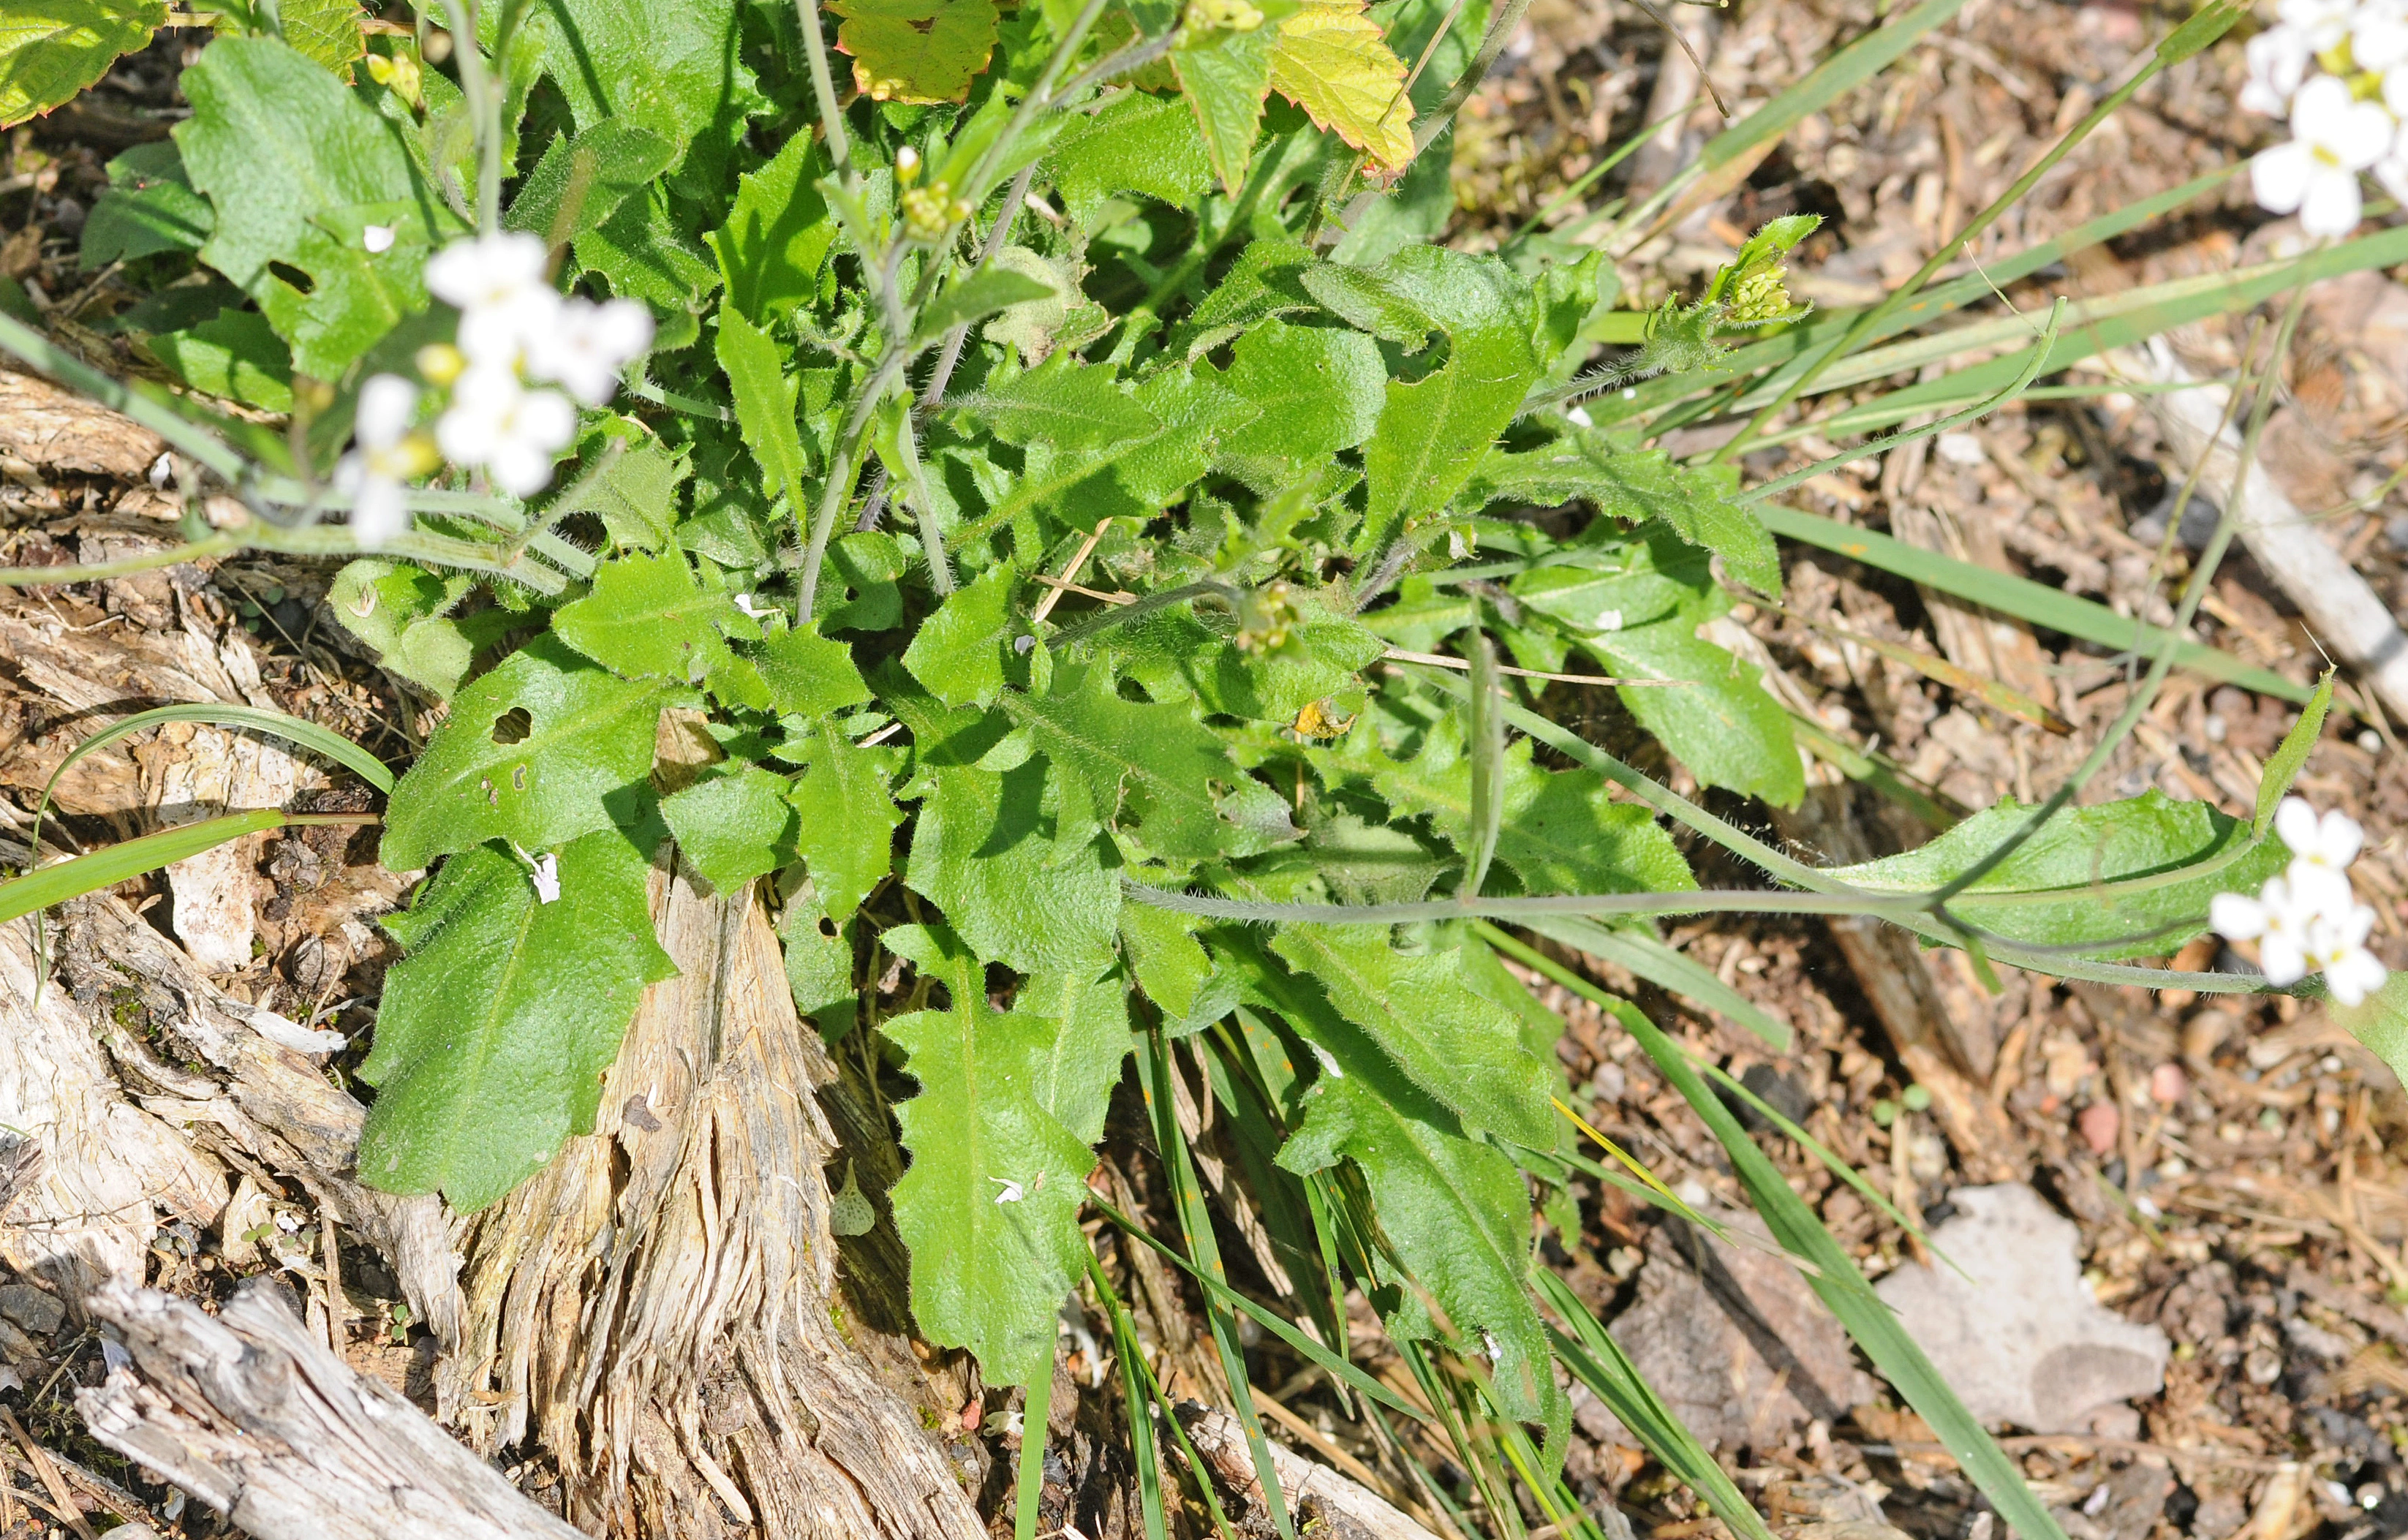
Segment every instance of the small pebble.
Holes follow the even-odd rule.
[[[2101,1101],[2084,1108],[2077,1119],[2077,1128],[2086,1143],[2094,1154],[2104,1156],[2115,1147],[2120,1129],[2120,1113],[2113,1102]]]
[[[2173,1105],[2184,1100],[2188,1091],[2188,1079],[2180,1066],[2169,1063],[2157,1066],[2152,1072],[2149,1085],[2150,1098],[2162,1105]]]
[[[2357,740],[2357,746],[2370,755],[2378,754],[2382,751],[2384,745],[2382,736],[2373,729],[2370,728],[2361,731]]]

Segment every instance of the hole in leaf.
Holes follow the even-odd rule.
[[[830,917],[824,915],[818,920],[818,928],[823,937],[832,940],[838,936],[838,928]]]
[[[310,294],[314,288],[314,279],[307,272],[288,263],[279,260],[272,260],[267,265],[269,273],[304,295]]]
[[[498,745],[510,745],[524,741],[531,735],[532,722],[530,713],[524,708],[514,708],[494,719],[492,730],[492,740]]]

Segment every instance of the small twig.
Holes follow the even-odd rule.
[[[1134,595],[1125,599],[1115,599],[1094,590],[1079,587],[1074,582],[1084,564],[1112,522],[1108,516],[1087,536],[1057,579],[1039,579],[1050,591],[1039,601],[1030,617],[1032,624],[1044,622],[1064,592],[1075,592],[1108,602],[1133,602]]]
[[[0,1420],[23,1449],[28,1462],[51,1497],[54,1506],[53,1511],[73,1529],[80,1540],[96,1540],[95,1534],[84,1518],[81,1507],[68,1489],[64,1477],[47,1451],[34,1439],[7,1407],[0,1405]]]

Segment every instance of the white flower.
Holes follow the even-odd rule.
[[[2319,816],[2303,798],[2288,797],[2279,805],[2274,822],[2275,830],[2294,857],[2291,877],[2296,886],[2302,866],[2319,867],[2335,873],[2344,872],[2358,856],[2363,844],[2363,830],[2357,822],[2336,808]]]
[[[999,1185],[1004,1189],[995,1197],[994,1202],[998,1205],[1022,1202],[1025,1197],[1025,1187],[1020,1182],[1002,1178],[987,1178],[989,1182]]]
[[[561,887],[555,853],[546,852],[534,859],[530,872],[530,880],[536,891],[539,904],[551,904],[561,898]]]
[[[464,312],[506,307],[529,288],[545,288],[546,248],[539,238],[524,232],[501,232],[454,242],[429,260],[424,272],[428,290]]]
[[[2302,32],[2314,52],[2323,53],[2340,45],[2349,36],[2351,24],[2359,7],[2359,0],[2281,0],[2277,11],[2283,22]]]
[[[615,299],[600,304],[581,298],[570,298],[560,304],[548,324],[527,334],[524,340],[528,373],[536,379],[558,383],[577,399],[592,407],[606,406],[617,390],[622,370],[650,346],[655,327],[650,310],[638,301]]]
[[[2362,207],[2357,174],[2384,158],[2396,142],[2397,131],[2392,116],[2378,104],[2355,100],[2347,85],[2332,76],[2319,76],[2300,88],[2290,111],[2293,140],[2260,152],[2251,163],[2253,188],[2261,206],[2278,214],[2298,213],[2302,230],[2313,237],[2347,236],[2358,223]]]
[[[2280,24],[2250,39],[2245,48],[2248,77],[2238,100],[2244,108],[2269,116],[2285,116],[2303,80],[2314,55],[2304,30]]]
[[[526,233],[506,232],[454,242],[429,261],[425,277],[430,291],[463,312],[456,340],[460,352],[473,363],[515,365],[521,353],[555,330],[563,301],[544,279],[548,256],[541,239]]]
[[[395,228],[391,225],[367,224],[364,227],[362,237],[364,248],[372,254],[380,254],[391,250],[395,242],[396,235]]]
[[[372,376],[362,387],[354,418],[355,449],[339,461],[333,479],[337,489],[353,498],[349,524],[362,548],[376,549],[408,528],[409,516],[404,503],[404,482],[425,468],[408,435],[419,399],[418,386],[394,374]]]
[[[1594,425],[1593,417],[1581,406],[1575,405],[1568,410],[1565,414],[1566,418],[1576,425],[1586,428]]]
[[[2361,5],[2351,25],[2350,43],[2351,64],[2356,70],[2386,72],[2408,59],[2408,8],[2397,4],[2371,3]]]
[[[2408,122],[2408,61],[2389,68],[2384,73],[2382,93],[2385,106],[2397,118]]]
[[[2258,942],[2261,971],[2270,984],[2279,987],[2299,982],[2310,970],[2307,953],[2307,932],[2312,923],[2320,916],[2320,907],[2312,900],[2303,902],[2283,877],[2270,878],[2256,900],[2233,893],[2217,894],[2211,903],[2211,927],[2229,940]]]
[[[2257,900],[2231,893],[2215,896],[2209,914],[2213,927],[2229,939],[2258,942],[2262,972],[2276,987],[2294,984],[2313,971],[2321,971],[2333,1000],[2354,1007],[2386,981],[2386,970],[2364,944],[2377,916],[2372,908],[2358,902],[2346,871],[2363,845],[2363,829],[2338,810],[2319,815],[2306,800],[2287,797],[2276,812],[2276,830],[2293,856],[2286,874],[2267,881]]]
[[[2376,918],[2374,911],[2366,905],[2354,905],[2342,914],[2319,915],[2308,928],[2304,947],[2310,966],[2323,971],[2331,997],[2344,1006],[2356,1006],[2385,983],[2388,971],[2364,944]]]
[[[437,422],[437,439],[446,456],[459,465],[485,468],[496,486],[516,497],[530,497],[550,482],[554,458],[575,438],[576,411],[568,398],[552,390],[529,390],[509,367],[481,363],[467,369],[455,383],[452,404]]]
[[[749,618],[756,621],[764,619],[779,612],[775,606],[760,606],[751,593],[739,593],[732,596],[732,604]]]

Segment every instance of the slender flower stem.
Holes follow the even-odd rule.
[[[859,442],[878,404],[923,346],[914,337],[916,319],[941,277],[950,233],[932,245],[908,306],[888,312],[889,335],[882,345],[879,361],[854,397],[836,441],[828,476],[807,538],[798,591],[798,614],[810,624],[826,549],[838,513],[851,496],[860,461]],[[1003,130],[974,165],[959,193],[973,205],[981,201],[996,167],[1007,158],[1035,116],[1055,104],[1054,90],[1111,0],[1087,0],[1049,60],[1039,79]],[[899,230],[877,263],[889,305],[904,243]],[[810,22],[816,17],[816,0],[796,0],[806,10],[806,41],[824,79],[824,48]],[[833,109],[833,88],[824,88],[823,112]]]
[[[478,9],[476,0],[442,0],[451,24],[453,56],[457,61],[462,91],[474,128],[479,154],[477,215],[480,230],[489,234],[499,228],[500,148],[500,102],[478,39]]]
[[[818,0],[796,0],[797,17],[812,84],[832,166],[839,177],[851,180],[852,170],[849,137],[838,102],[829,67]]]

